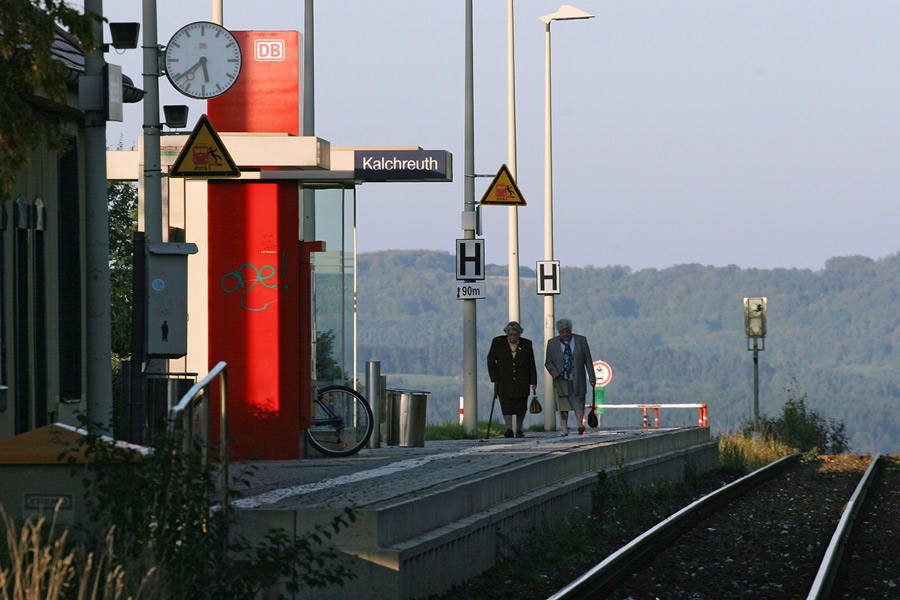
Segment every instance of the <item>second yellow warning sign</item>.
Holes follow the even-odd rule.
[[[506,164],[503,164],[480,201],[480,205],[496,205],[519,206],[525,206],[526,202],[522,194],[516,184]]]

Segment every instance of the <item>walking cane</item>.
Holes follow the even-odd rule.
[[[492,418],[494,407],[495,402],[497,397],[496,394],[495,394],[492,400],[492,404],[490,414],[486,435],[484,439],[486,440],[489,438],[490,430],[492,422]]]

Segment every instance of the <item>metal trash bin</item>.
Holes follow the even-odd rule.
[[[389,445],[397,445],[401,447],[424,447],[427,400],[428,391],[395,389],[387,390],[386,414],[385,443]]]

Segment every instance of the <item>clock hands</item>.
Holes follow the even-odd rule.
[[[206,57],[201,57],[200,60],[185,72],[175,77],[175,79],[179,79],[183,78],[189,81],[193,81],[197,70],[202,67],[205,82],[209,82],[209,77],[208,70],[206,65],[207,61]]]

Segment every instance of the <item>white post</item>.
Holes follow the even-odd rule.
[[[466,0],[465,9],[465,120],[464,127],[465,131],[464,206],[466,212],[475,212],[474,180],[475,175],[474,162],[474,104],[473,47],[473,0]],[[464,357],[463,361],[465,409],[464,421],[465,431],[469,434],[477,434],[477,322],[476,299],[464,299],[464,317]],[[465,239],[475,239],[475,230],[465,230],[464,235]]]
[[[553,226],[552,203],[552,137],[551,114],[551,47],[550,28],[551,20],[546,21],[545,36],[545,116],[544,207],[544,261],[553,261]],[[556,402],[553,390],[553,381],[545,369],[544,374],[544,392],[545,402],[544,419],[545,431],[556,431]],[[554,336],[554,297],[551,293],[544,296],[544,324],[545,362],[546,360],[546,345]]]
[[[517,179],[515,83],[514,34],[514,13],[513,6],[514,0],[508,0],[508,157],[507,164],[513,179]],[[509,321],[520,321],[518,229],[517,206],[509,206],[508,211],[508,248],[509,260],[508,271]]]
[[[551,114],[551,54],[550,25],[553,20],[566,20],[589,19],[593,16],[570,5],[564,5],[555,13],[538,18],[546,24],[545,33],[545,137],[544,234],[544,260],[553,261],[552,176],[552,137]],[[554,431],[556,424],[556,404],[551,377],[544,371],[544,380],[545,409],[544,414],[545,431]],[[548,293],[544,298],[544,321],[545,355],[546,361],[546,345],[554,336],[554,296]]]

